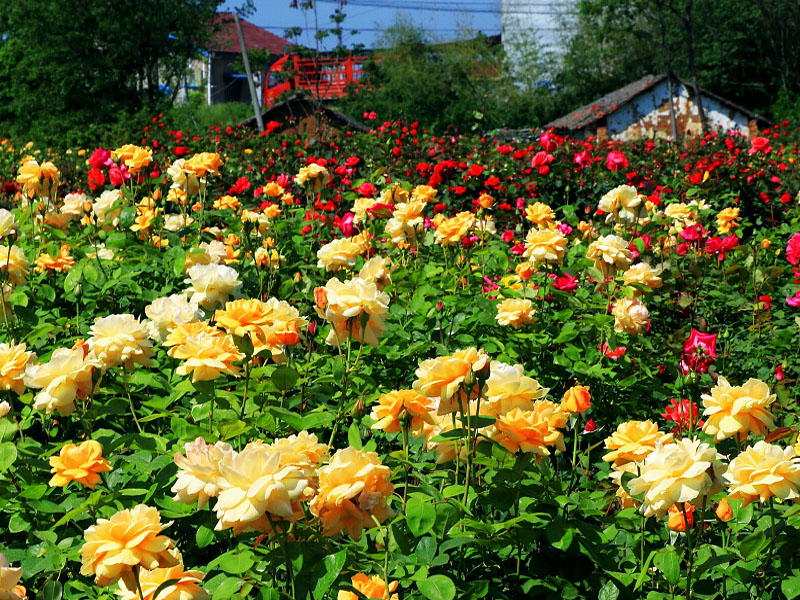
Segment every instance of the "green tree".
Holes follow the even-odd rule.
[[[164,89],[175,89],[191,58],[198,56],[214,32],[209,24],[221,0],[102,0],[87,3],[74,0],[0,0],[0,119],[13,134],[56,141],[72,134],[78,143],[112,124],[123,122],[141,110],[155,111],[169,105],[173,99]]]

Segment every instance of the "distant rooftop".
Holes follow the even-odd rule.
[[[265,50],[277,55],[284,54],[293,46],[291,42],[272,33],[244,19],[240,19],[247,50]],[[237,53],[241,52],[238,35],[236,30],[233,13],[221,12],[214,17],[213,24],[219,28],[209,46],[209,51]]]

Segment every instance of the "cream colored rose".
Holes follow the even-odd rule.
[[[320,192],[322,188],[330,182],[330,175],[327,169],[315,163],[313,163],[305,167],[302,167],[294,178],[295,183],[303,187],[308,189],[314,193]]]
[[[655,269],[646,262],[641,262],[631,266],[624,274],[623,279],[624,283],[628,285],[635,283],[642,284],[654,289],[661,287],[662,283],[660,276],[660,268]]]
[[[70,193],[65,196],[60,211],[63,215],[67,215],[72,219],[80,218],[84,216],[85,212],[85,207],[88,199],[84,193]]]
[[[24,589],[18,583],[22,576],[23,572],[21,567],[12,568],[8,560],[4,554],[0,552],[0,600],[22,600],[26,597]]]
[[[191,196],[199,193],[200,189],[205,187],[205,179],[200,180],[196,174],[186,170],[186,159],[182,158],[177,158],[167,170],[168,174],[172,180],[171,189],[181,190]]]
[[[190,302],[186,294],[173,294],[173,295],[156,299],[145,308],[145,314],[150,320],[148,324],[148,334],[150,338],[158,342],[163,342],[171,331],[181,324],[194,322],[203,318],[204,312],[195,304]]]
[[[4,417],[9,413],[11,409],[10,404],[6,401],[2,401],[4,402],[0,402],[0,418]]]
[[[341,344],[349,337],[374,346],[378,346],[378,339],[386,330],[383,317],[388,313],[389,295],[378,291],[376,284],[357,277],[344,283],[335,278],[330,279],[325,287],[317,289],[323,290],[326,298],[325,305],[316,307],[317,313],[331,323],[332,328],[326,339],[326,343],[333,345]],[[363,315],[367,316],[366,324],[362,323]]]
[[[354,216],[353,223],[357,225],[367,219],[367,211],[373,207],[378,201],[376,198],[366,197],[358,197],[355,201],[352,210]]]
[[[774,419],[769,408],[776,398],[776,394],[770,394],[767,384],[757,379],[750,378],[743,386],[731,386],[725,377],[719,376],[715,387],[710,390],[710,394],[701,395],[705,409],[703,414],[707,417],[703,430],[707,434],[714,436],[716,442],[736,435],[741,442],[751,432],[758,436],[765,435],[768,428],[774,427]]]
[[[104,191],[94,202],[92,206],[92,211],[97,219],[97,224],[102,227],[117,227],[122,208],[121,203],[121,192],[117,189]]]
[[[171,232],[177,232],[189,226],[194,223],[194,219],[190,217],[179,214],[171,214],[164,217],[164,229]]]
[[[127,369],[132,369],[134,364],[149,366],[154,352],[153,347],[148,335],[147,324],[128,314],[118,314],[96,319],[90,330],[91,336],[88,341],[88,345],[90,352],[90,359],[95,359],[103,368],[107,368],[122,365]]]
[[[392,216],[386,223],[385,231],[395,245],[410,241],[415,239],[423,227],[424,221],[423,213],[425,208],[425,201],[419,200],[414,200],[409,202],[400,203],[396,205]]]
[[[586,257],[594,260],[594,266],[606,275],[615,273],[617,269],[623,269],[628,267],[632,263],[631,253],[628,249],[628,244],[626,240],[615,235],[610,234],[602,237],[592,242],[589,247]]]
[[[75,407],[75,398],[85,398],[91,389],[92,381],[92,369],[95,365],[90,361],[84,359],[83,350],[79,348],[74,350],[63,348],[59,348],[54,351],[49,362],[45,364],[29,365],[24,376],[24,383],[28,388],[42,389],[34,399],[34,408],[49,414],[55,411],[62,415],[66,416],[72,413]]]
[[[737,456],[730,464],[728,470],[722,477],[728,487],[730,499],[742,498],[744,506],[757,499],[762,503],[773,497],[783,500],[795,500],[800,498],[800,457],[796,457],[795,448],[791,446],[784,448],[760,440]]]
[[[640,467],[640,476],[629,482],[630,495],[637,496],[644,493],[644,500],[640,511],[646,516],[654,516],[663,517],[669,508],[676,503],[691,503],[696,505],[706,496],[713,492],[715,487],[719,485],[719,478],[725,469],[715,448],[696,439],[685,438],[669,444],[657,443],[655,449],[649,454]]]
[[[543,264],[559,264],[563,261],[568,243],[568,239],[557,229],[532,229],[526,236],[524,256],[532,263],[533,268],[537,268]]]
[[[317,252],[318,261],[317,268],[324,268],[328,271],[335,271],[343,269],[347,269],[352,270],[355,265],[356,259],[361,253],[361,248],[348,238],[337,238],[320,248]]]
[[[645,329],[649,321],[649,312],[644,304],[639,301],[638,298],[623,298],[616,301],[612,313],[615,318],[614,330],[618,332],[625,332],[633,335],[637,335]]]
[[[228,444],[223,442],[217,442],[213,445],[208,445],[202,437],[198,437],[195,441],[184,445],[185,456],[177,451],[173,457],[175,463],[180,469],[177,474],[177,479],[171,490],[175,495],[174,500],[187,504],[192,504],[197,500],[199,509],[203,508],[210,498],[215,498],[219,492],[221,476],[219,470],[219,463],[224,460],[228,460],[234,452],[233,448]]]
[[[13,245],[10,248],[4,244],[0,246],[0,273],[8,273],[9,282],[13,285],[24,285],[26,282],[26,278],[30,264],[23,251],[19,246]]]
[[[243,531],[268,529],[267,511],[273,520],[290,519],[295,515],[294,503],[301,499],[309,483],[307,472],[295,466],[281,466],[281,452],[276,452],[268,446],[251,444],[241,452],[228,455],[218,463],[220,475],[218,496],[215,510],[218,520],[215,530],[233,529],[235,534]]]
[[[391,279],[390,275],[392,270],[390,260],[384,256],[376,255],[364,264],[360,271],[358,276],[365,281],[374,283],[380,292],[387,285],[391,283]]]
[[[262,212],[254,212],[246,209],[242,211],[242,222],[248,222],[254,225],[257,235],[260,236],[264,234],[271,225],[271,221],[269,217]]]
[[[184,281],[191,286],[185,292],[189,297],[191,302],[206,307],[213,307],[227,301],[232,294],[241,287],[242,283],[238,278],[239,274],[236,270],[225,265],[211,264],[206,265],[200,264],[192,267],[188,272],[188,278]]]
[[[664,215],[669,218],[670,218],[679,223],[686,225],[691,225],[696,213],[689,206],[684,203],[673,203],[666,206],[664,210]]]
[[[497,361],[490,361],[490,375],[486,382],[484,393],[485,398],[481,403],[480,410],[482,414],[497,416],[505,414],[513,409],[532,410],[535,401],[544,398],[549,389],[541,387],[538,381],[532,378],[525,376],[522,365],[511,365]]]
[[[0,239],[16,234],[17,224],[13,213],[0,207]]]
[[[497,312],[496,319],[501,326],[511,326],[515,328],[519,328],[524,325],[533,323],[535,310],[530,299],[522,299],[510,298],[500,302],[497,306]]]
[[[614,220],[622,223],[633,224],[641,217],[646,216],[646,209],[644,205],[644,196],[640,195],[634,186],[627,185],[623,185],[611,190],[602,197],[598,205],[599,209],[606,213],[606,223]]]

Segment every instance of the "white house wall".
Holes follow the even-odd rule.
[[[616,140],[627,141],[657,137],[662,138],[671,138],[671,128],[668,99],[667,82],[663,81],[621,106],[615,111],[606,116],[606,124],[609,138]],[[749,118],[746,114],[704,94],[703,105],[709,128],[720,128],[724,131],[735,129],[748,136],[749,132],[748,124]],[[679,134],[690,134],[699,133],[700,129],[699,111],[686,86],[676,83],[676,97],[674,103]]]

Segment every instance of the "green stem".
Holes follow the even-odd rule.
[[[132,372],[127,369],[124,369],[123,385],[128,399],[132,415],[135,423],[139,432],[143,434],[143,430],[136,414],[135,409],[130,392],[129,384],[129,380]]]
[[[686,548],[687,570],[687,577],[685,590],[686,600],[691,600],[691,586],[693,562],[692,543],[691,539],[692,539],[691,533],[689,530],[689,521],[685,506],[685,503],[681,503],[681,508],[684,518],[684,524],[686,532]]]

